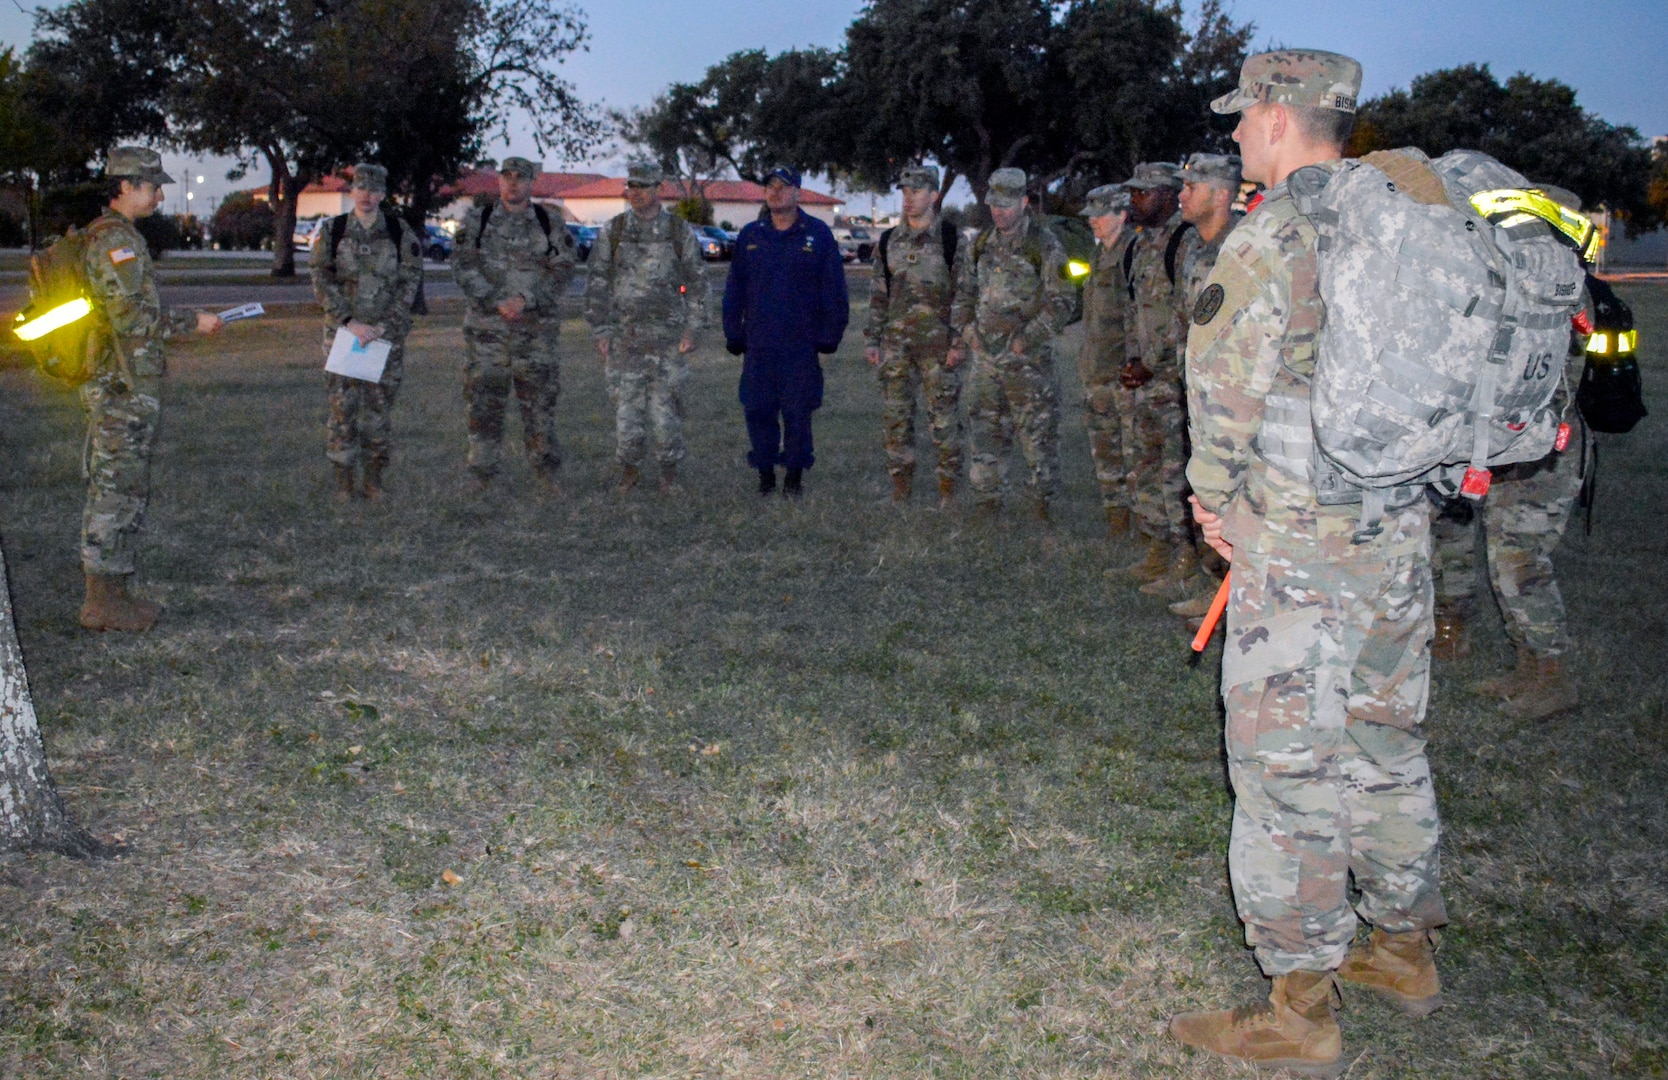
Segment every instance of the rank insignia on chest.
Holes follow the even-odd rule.
[[[357,253],[361,256],[369,256],[371,253],[371,245],[367,242],[360,242],[357,246]]]
[[[119,265],[137,259],[137,254],[132,247],[122,247],[109,252],[110,261],[115,265]]]
[[[1221,284],[1212,283],[1200,295],[1192,313],[1193,322],[1198,325],[1206,325],[1212,321],[1222,306],[1225,296],[1225,291]]]
[[[802,250],[806,253],[813,253],[815,246],[813,237],[807,236]]]

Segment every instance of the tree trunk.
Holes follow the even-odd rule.
[[[282,154],[271,151],[263,151],[271,166],[271,182],[269,188],[269,199],[275,213],[274,219],[272,277],[287,278],[295,276],[295,263],[293,239],[299,195],[305,184],[305,179],[290,170]]]
[[[16,633],[3,553],[0,553],[0,852],[46,849],[76,858],[107,854],[107,849],[73,822],[64,806],[48,770]]]

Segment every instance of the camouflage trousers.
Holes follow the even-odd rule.
[[[347,378],[331,373],[325,373],[328,404],[326,457],[335,464],[352,467],[363,459],[383,465],[387,465],[391,450],[391,409],[403,378],[404,342],[394,342],[381,379],[376,383]],[[334,331],[326,331],[324,345],[327,356],[334,339]]]
[[[649,349],[633,349],[615,340],[605,369],[609,397],[615,409],[616,460],[623,465],[641,466],[652,435],[655,459],[662,465],[674,465],[686,456],[687,444],[683,430],[684,413],[683,392],[690,374],[687,358],[677,352],[675,342]]]
[[[1174,544],[1191,543],[1191,516],[1187,506],[1185,397],[1180,379],[1158,375],[1133,392],[1133,447],[1130,456],[1134,515],[1142,531],[1152,539]]]
[[[1092,463],[1103,507],[1132,510],[1134,506],[1132,464],[1129,450],[1135,446],[1134,428],[1135,406],[1134,392],[1122,386],[1115,373],[1084,372],[1085,421]]]
[[[86,573],[110,576],[134,574],[136,567],[136,538],[141,529],[150,494],[151,460],[160,418],[160,378],[143,376],[129,384],[113,373],[103,373],[81,386],[80,395],[89,416],[82,471],[88,485],[81,534],[81,561]]]
[[[953,480],[961,471],[964,435],[958,408],[961,391],[961,372],[944,366],[944,349],[923,354],[907,349],[885,349],[878,370],[882,401],[883,441],[888,461],[888,472],[894,476],[912,473],[917,462],[915,454],[917,399],[924,395],[929,432],[937,453],[937,476]]]
[[[1032,499],[1045,502],[1055,494],[1058,482],[1059,393],[1050,357],[1018,357],[1007,351],[996,355],[976,347],[973,352],[966,390],[969,436],[969,484],[978,503],[999,503],[1007,476],[1007,456],[1016,440],[1029,468],[1028,486]]]
[[[467,327],[464,331],[465,348],[464,387],[469,468],[480,476],[492,477],[499,469],[508,401],[513,391],[522,421],[524,450],[531,468],[544,476],[554,475],[562,460],[555,419],[560,392],[560,371],[555,330],[540,333],[516,333]]]
[[[1239,916],[1265,975],[1336,968],[1346,955],[1360,918],[1391,933],[1437,927],[1447,920],[1439,888],[1438,816],[1421,725],[1427,704],[1432,626],[1428,539],[1421,520],[1414,550],[1363,552],[1360,560],[1299,562],[1288,556],[1235,549],[1222,680],[1227,719],[1225,740],[1235,801],[1229,856],[1230,876]],[[1350,904],[1350,877],[1361,893],[1357,906]]]
[[[1480,508],[1467,515],[1440,514],[1435,523],[1437,594],[1446,603],[1468,604],[1477,592],[1476,541],[1480,521],[1486,567],[1491,587],[1505,618],[1505,633],[1511,642],[1542,656],[1562,655],[1571,647],[1566,611],[1551,560],[1572,515],[1581,484],[1580,453],[1573,451],[1553,454],[1537,462],[1517,464],[1499,472]]]

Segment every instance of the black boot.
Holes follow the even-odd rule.
[[[802,469],[788,469],[785,473],[783,488],[783,494],[785,498],[795,500],[801,498],[803,493],[802,484]]]
[[[772,494],[776,489],[777,485],[775,471],[773,467],[758,470],[758,494],[762,496]]]

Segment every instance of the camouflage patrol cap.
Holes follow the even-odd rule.
[[[1169,162],[1144,162],[1136,165],[1130,179],[1123,183],[1126,188],[1132,190],[1150,190],[1167,187],[1180,191],[1182,183],[1180,166]]]
[[[1200,183],[1237,191],[1242,181],[1242,162],[1239,156],[1196,152],[1189,157],[1182,169],[1182,179],[1184,183]]]
[[[542,172],[542,166],[524,157],[516,156],[505,157],[499,166],[499,174],[512,174],[526,180],[536,180]]]
[[[387,192],[387,171],[385,167],[371,163],[358,163],[352,167],[351,188],[379,192]]]
[[[1027,176],[1023,170],[1011,167],[998,169],[991,174],[987,191],[986,201],[988,205],[998,207],[1010,207],[1020,205],[1026,196]]]
[[[902,188],[927,189],[936,191],[939,186],[939,170],[933,166],[912,166],[904,168],[901,172],[898,186]]]
[[[629,161],[627,167],[627,186],[634,186],[658,188],[664,179],[664,171],[659,163],[651,159],[641,158]]]
[[[1218,114],[1231,114],[1260,103],[1276,103],[1325,108],[1355,114],[1362,80],[1362,67],[1358,61],[1340,54],[1317,50],[1287,49],[1252,55],[1243,64],[1237,89],[1214,100],[1210,107]]]
[[[1131,200],[1127,188],[1121,184],[1107,184],[1093,189],[1087,193],[1085,206],[1079,215],[1091,218],[1118,213],[1127,213],[1131,207]]]
[[[151,182],[157,184],[168,184],[176,181],[163,170],[160,154],[148,148],[133,146],[122,146],[112,149],[108,155],[105,173],[107,177]]]

